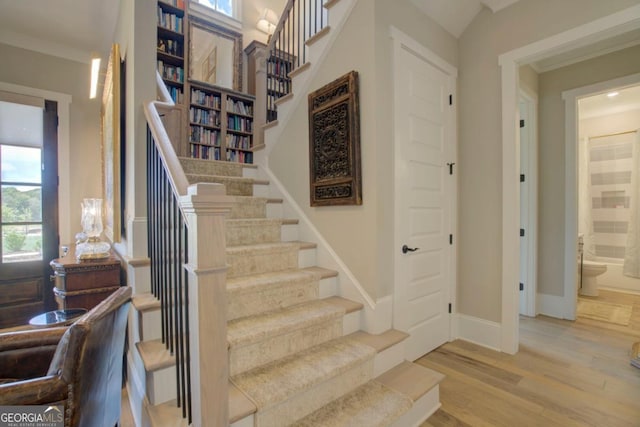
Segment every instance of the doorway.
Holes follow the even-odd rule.
[[[451,314],[453,302],[455,275],[454,241],[456,188],[455,173],[455,119],[454,94],[456,70],[437,56],[403,33],[393,29],[394,49],[394,173],[395,186],[394,291],[393,327],[409,334],[405,347],[407,360],[414,360],[450,340],[451,336]]]
[[[0,327],[8,327],[26,324],[33,315],[56,308],[49,280],[50,272],[49,261],[58,255],[58,213],[57,124],[58,120],[57,102],[24,96],[13,96],[14,101],[0,100],[0,182],[2,190],[0,194],[0,233],[2,237],[2,253],[0,263]]]
[[[517,148],[517,143],[519,128],[516,127],[518,106],[518,70],[521,65],[550,55],[569,51],[574,48],[587,46],[596,42],[622,33],[635,26],[640,19],[640,6],[632,6],[625,10],[596,20],[567,31],[516,49],[500,55],[499,62],[501,68],[502,143],[502,284],[501,342],[500,347],[502,351],[512,354],[518,352],[519,332],[519,291],[517,286],[519,275],[519,235],[515,232],[518,228],[519,216],[519,184],[512,178],[518,175],[519,154]],[[564,237],[564,258],[575,260],[577,231],[573,234],[567,230]],[[565,215],[571,218],[575,218],[576,207],[575,190],[565,196]],[[564,285],[564,293],[565,297],[575,290],[575,267],[571,271],[571,278],[567,280],[569,272],[565,272]],[[574,148],[567,144],[565,158],[575,158],[575,153],[570,153]],[[567,166],[567,176],[576,173],[575,164]],[[566,318],[575,318],[575,310],[571,313],[566,313]]]

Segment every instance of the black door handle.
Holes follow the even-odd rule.
[[[403,254],[406,254],[408,252],[414,252],[418,250],[420,248],[412,248],[408,247],[406,244],[402,246],[402,250]]]

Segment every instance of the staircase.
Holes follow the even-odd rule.
[[[336,296],[336,272],[315,265],[315,244],[297,241],[297,220],[282,218],[282,200],[269,199],[269,182],[255,178],[257,167],[182,158],[181,163],[190,182],[214,182],[227,184],[227,194],[235,197],[236,203],[226,223],[228,274],[228,337],[230,372],[230,421],[232,426],[406,426],[417,425],[439,407],[438,384],[443,376],[418,365],[403,360],[405,334],[394,329],[375,336],[359,330],[362,304]],[[136,346],[145,366],[147,382],[147,411],[151,426],[186,425],[174,400],[175,367],[173,358],[164,348],[154,327],[158,320],[159,302],[145,294],[134,296],[133,304],[140,316],[141,340]]]

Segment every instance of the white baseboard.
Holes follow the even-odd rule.
[[[471,342],[497,351],[501,351],[501,324],[483,319],[462,314],[456,314],[453,318],[453,337]]]

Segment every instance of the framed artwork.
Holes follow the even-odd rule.
[[[119,48],[118,44],[114,44],[111,49],[104,86],[101,114],[102,120],[102,173],[104,208],[104,234],[112,243],[120,241],[121,235],[120,183],[121,173],[120,157],[121,153],[120,148],[121,126],[120,109],[121,104],[120,99],[121,78],[120,73],[121,68]]]
[[[310,206],[362,205],[359,104],[358,93],[358,72],[352,71],[308,95],[309,131],[310,185]]]

